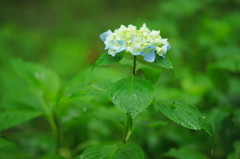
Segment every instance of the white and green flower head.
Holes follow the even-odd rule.
[[[141,28],[137,30],[136,26],[130,25],[128,25],[128,27],[121,25],[119,29],[117,29],[113,32],[110,30],[101,34],[100,37],[104,42],[105,46],[105,50],[108,50],[108,54],[114,56],[118,53],[125,51],[130,53],[133,55],[139,55],[143,56],[144,59],[149,62],[154,62],[156,54],[163,57],[166,53],[169,48],[170,50],[170,46],[167,40],[168,39],[163,39],[160,35],[160,31],[153,30],[149,30],[146,25],[147,24],[143,24]]]

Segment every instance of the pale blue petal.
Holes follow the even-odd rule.
[[[110,55],[115,56],[116,54],[116,50],[110,49],[108,51],[109,56]]]
[[[167,43],[167,49],[168,51],[171,47],[169,43]]]
[[[108,54],[109,54],[113,56],[117,55],[115,54],[121,52],[126,49],[127,44],[126,43],[125,41],[121,40],[116,40],[118,41],[114,40],[111,40],[109,45],[108,48],[109,46]]]
[[[164,51],[163,50],[162,55],[165,55],[166,54],[169,47],[169,45],[163,47]]]
[[[116,50],[116,53],[119,53],[125,50],[123,48],[119,48],[121,49]]]
[[[126,44],[124,40],[118,40],[117,42],[119,43],[120,47],[122,47],[126,46]]]
[[[116,50],[116,53],[122,52],[124,49],[122,48],[118,48],[120,49]]]
[[[116,40],[110,40],[109,43],[109,48],[115,50],[117,50],[119,48],[118,43]]]
[[[151,52],[149,53],[144,56],[144,60],[148,61],[149,62],[154,62],[155,58],[155,53],[153,52]]]
[[[143,59],[149,62],[153,62],[155,59],[155,53],[156,47],[154,46],[148,46],[150,47],[146,47],[140,54],[141,55],[145,58]]]
[[[107,37],[111,34],[113,33],[111,32],[113,31],[109,30],[108,31],[101,34],[100,35],[100,39],[103,41],[105,41]]]
[[[162,54],[163,56],[167,53],[167,49],[165,49]]]
[[[133,43],[135,39],[135,36],[132,36],[130,41]]]
[[[156,48],[156,46],[147,46],[149,47],[145,47],[140,53],[140,55],[145,56],[145,54],[152,53],[150,52],[155,52]]]
[[[142,51],[134,51],[133,49],[132,54],[133,55],[140,55],[140,52]]]
[[[105,50],[109,49],[109,45],[105,45],[105,49],[104,47]]]
[[[136,47],[134,49],[133,47],[132,53],[131,51],[132,55],[140,55],[140,54],[142,51],[143,50]]]
[[[119,46],[119,47],[116,51],[116,53],[118,53],[125,50],[127,45],[125,41],[121,40],[116,41],[118,42]]]

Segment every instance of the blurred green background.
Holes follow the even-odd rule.
[[[212,158],[219,159],[240,159],[240,12],[240,0],[123,0],[119,1],[113,0],[73,0],[69,1],[59,0],[0,0],[0,98],[1,102],[0,111],[28,109],[38,109],[38,104],[32,94],[28,90],[28,85],[21,80],[14,70],[10,63],[11,59],[18,58],[43,65],[56,72],[60,78],[62,89],[79,84],[86,84],[90,82],[109,80],[114,82],[124,77],[131,75],[131,67],[116,65],[97,68],[91,75],[89,70],[99,55],[104,53],[104,45],[99,38],[99,34],[109,29],[113,30],[121,25],[133,24],[139,27],[145,22],[150,29],[160,30],[163,38],[168,38],[171,48],[166,55],[171,61],[174,67],[175,77],[169,71],[161,70],[160,78],[155,84],[157,97],[161,99],[180,99],[198,107],[201,111],[205,113],[212,123],[216,133],[212,139],[206,133],[187,130],[173,123],[160,114],[144,112],[137,118],[137,125],[130,141],[140,144],[144,151],[147,159],[171,158],[198,159]],[[63,127],[63,135],[65,139],[61,151],[61,156],[65,158],[72,158],[78,155],[87,147],[91,145],[121,140],[124,119],[121,113],[114,108],[106,96],[101,93],[93,96],[82,97],[61,112],[61,120]],[[32,121],[11,129],[5,130],[0,133],[2,137],[15,142],[18,146],[0,146],[0,159],[50,158],[53,152],[54,142],[49,126],[42,116]]]

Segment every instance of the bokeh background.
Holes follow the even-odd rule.
[[[174,69],[174,76],[168,71],[163,69],[160,73],[160,79],[155,84],[157,97],[163,99],[178,99],[186,101],[190,104],[196,106],[209,117],[213,124],[216,133],[213,138],[201,131],[195,131],[187,130],[173,123],[160,114],[155,113],[151,115],[144,111],[137,119],[137,125],[131,141],[140,144],[144,151],[147,159],[171,158],[198,159],[212,158],[219,159],[240,159],[240,25],[240,0],[124,0],[118,1],[111,0],[0,0],[0,98],[1,102],[0,111],[12,109],[17,110],[39,108],[28,90],[28,84],[21,80],[10,63],[11,59],[19,58],[25,61],[41,64],[57,73],[61,81],[62,89],[67,88],[69,83],[82,84],[93,80],[98,81],[109,80],[113,82],[131,74],[131,67],[116,65],[97,68],[91,75],[89,70],[96,60],[104,51],[104,46],[98,35],[109,29],[113,30],[121,25],[133,24],[139,27],[145,22],[150,29],[160,30],[162,37],[169,39],[171,47],[166,56],[172,62]],[[63,135],[65,139],[59,156],[66,158],[74,158],[90,145],[121,140],[123,120],[120,113],[108,101],[106,96],[100,94],[99,97],[83,97],[64,110],[61,115],[61,120],[63,127]],[[32,121],[17,127],[0,132],[1,136],[14,142],[19,146],[0,146],[0,159],[50,158],[53,153],[54,138],[44,117],[40,117]]]

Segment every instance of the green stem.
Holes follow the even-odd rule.
[[[56,138],[56,154],[60,153],[59,152],[59,150],[61,146],[61,139],[60,124],[58,118],[52,111],[49,106],[41,96],[36,93],[36,95],[46,115],[47,119]]]
[[[51,111],[49,107],[44,100],[43,98],[38,95],[37,96],[39,101],[41,106],[42,106],[43,109],[45,113],[51,127],[53,132],[56,132],[57,131],[57,127],[53,116]]]
[[[137,56],[134,56],[133,63],[133,74],[135,77],[136,73],[136,64]]]
[[[132,117],[130,113],[126,113],[127,119],[126,127],[126,131],[123,139],[123,143],[127,143],[132,133],[133,121]],[[133,75],[136,76],[136,66],[137,56],[134,56],[133,63]]]
[[[56,130],[55,134],[56,138],[56,154],[59,154],[59,149],[61,148],[62,142],[62,138],[61,129],[60,125],[61,125],[58,117],[56,113],[54,115],[54,121],[56,126]]]
[[[129,139],[132,133],[133,121],[133,120],[130,113],[125,114],[127,115],[127,121],[126,132],[124,136],[123,143],[127,143],[127,142]]]

